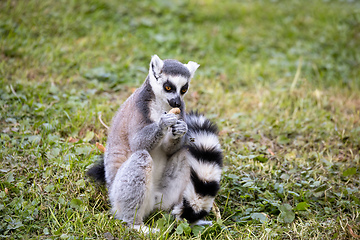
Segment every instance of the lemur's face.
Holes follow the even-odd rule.
[[[196,63],[191,61],[187,64],[183,64],[175,60],[166,60],[162,61],[158,56],[154,55],[151,60],[149,72],[150,79],[150,83],[157,100],[162,100],[163,103],[168,104],[171,108],[177,107],[181,107],[183,97],[187,93],[190,83],[190,81],[199,65]]]
[[[177,107],[181,107],[182,100],[184,96],[187,92],[189,87],[189,79],[186,78],[182,76],[170,76],[164,75],[162,81],[162,95],[164,96],[164,100],[168,102],[169,105],[173,108]]]

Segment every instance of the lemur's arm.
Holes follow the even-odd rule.
[[[185,138],[184,136],[186,133],[188,129],[187,124],[182,120],[178,120],[175,124],[171,126],[170,131],[165,135],[163,143],[162,148],[166,153],[170,155],[176,152],[183,146],[185,142]]]
[[[133,152],[139,150],[144,150],[150,151],[154,149],[163,139],[168,130],[169,127],[174,125],[178,122],[175,114],[163,114],[160,119],[158,123],[154,122],[146,126],[141,129],[129,140],[130,144],[130,147]]]

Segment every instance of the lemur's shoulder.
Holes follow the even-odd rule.
[[[134,139],[135,135],[146,123],[144,114],[142,112],[142,92],[145,86],[141,86],[123,103],[121,105],[113,118],[111,126],[109,130],[104,159],[105,168],[106,172],[108,187],[112,183],[117,171],[127,160],[133,152],[131,148],[131,139]]]
[[[133,95],[134,95],[134,98],[136,110],[140,112],[142,116],[142,120],[146,123],[148,124],[152,122],[150,116],[151,115],[150,104],[155,100],[155,96],[154,91],[153,91],[149,80],[149,76],[148,76],[142,86],[135,91]]]
[[[119,108],[112,121],[111,127],[109,131],[109,135],[116,134],[117,136],[120,132],[124,135],[124,131],[129,133],[134,131],[134,128],[140,127],[142,124],[146,123],[149,115],[149,104],[154,99],[154,95],[149,84],[144,84],[136,90],[132,94]]]

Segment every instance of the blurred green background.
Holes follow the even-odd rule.
[[[41,73],[69,77],[89,68],[102,67],[117,74],[119,81],[141,83],[151,55],[157,54],[162,58],[176,58],[181,61],[196,60],[203,66],[198,73],[211,79],[222,73],[228,76],[225,87],[230,89],[257,84],[270,84],[285,85],[293,80],[299,60],[302,59],[302,76],[312,84],[322,87],[336,87],[359,88],[359,82],[359,5],[358,1],[172,1],[67,1],[2,1],[1,37],[2,55],[7,65],[2,68],[4,75],[12,74],[17,71],[15,60],[26,63],[28,69],[41,67]]]

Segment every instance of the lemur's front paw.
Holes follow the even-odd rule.
[[[177,120],[176,124],[172,125],[171,128],[172,126],[172,131],[174,138],[179,138],[185,135],[188,129],[187,124],[182,120]]]
[[[177,121],[177,116],[174,114],[163,114],[160,119],[159,121],[159,125],[161,129],[166,130],[167,128],[176,124],[178,120]]]

